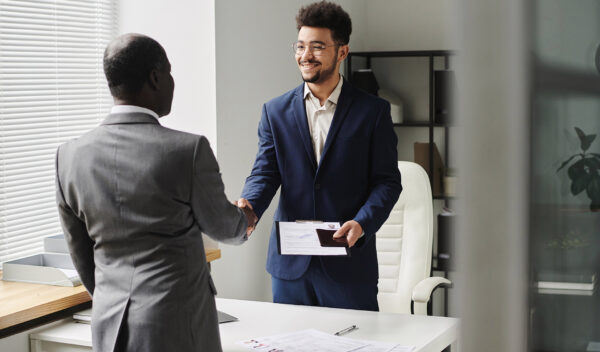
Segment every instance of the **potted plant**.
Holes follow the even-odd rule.
[[[575,130],[580,141],[580,146],[581,152],[573,155],[563,162],[557,170],[558,172],[575,160],[567,169],[568,176],[571,181],[571,185],[570,190],[573,195],[577,195],[584,191],[586,192],[587,196],[591,201],[589,210],[596,211],[600,210],[600,154],[587,151],[597,136],[595,134],[587,135],[579,128],[575,126]]]

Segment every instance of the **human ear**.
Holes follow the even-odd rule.
[[[158,71],[154,69],[150,72],[148,81],[151,88],[155,90],[159,90],[159,78]]]
[[[349,51],[349,47],[347,44],[339,47],[338,58],[338,62],[340,62],[344,60],[348,55]]]

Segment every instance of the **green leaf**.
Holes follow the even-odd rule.
[[[585,163],[584,159],[580,159],[575,163],[568,168],[568,174],[569,178],[573,181],[576,179],[588,174],[585,171]]]
[[[557,169],[557,173],[559,171],[568,164],[571,160],[577,156],[577,154],[572,156],[571,157],[561,164],[561,166]]]
[[[600,160],[592,157],[590,157],[582,159],[585,160],[585,164],[590,170],[591,168],[590,173],[592,173],[597,170],[600,169]]]
[[[571,192],[573,195],[577,195],[586,189],[591,180],[591,178],[588,174],[584,173],[573,180],[571,186]]]
[[[595,134],[593,135],[587,135],[584,139],[581,144],[581,148],[583,151],[587,151],[594,140],[595,140],[596,136]]]
[[[575,130],[580,141],[580,147],[584,152],[587,151],[592,143],[596,137],[596,135],[586,135],[582,130],[575,126]]]
[[[597,175],[592,176],[592,177],[588,184],[586,188],[586,192],[588,197],[593,200],[596,199],[600,199],[600,175],[595,174]]]
[[[579,139],[581,140],[579,141],[583,141],[586,135],[585,134],[580,128],[576,127],[574,127],[575,130]]]

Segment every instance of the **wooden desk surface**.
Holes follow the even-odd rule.
[[[0,330],[19,324],[87,302],[91,301],[91,298],[83,285],[75,287],[67,287],[4,281],[0,280]],[[206,254],[207,262],[213,261],[221,257],[221,253],[220,249],[207,249]]]

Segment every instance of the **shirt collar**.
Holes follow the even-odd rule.
[[[156,119],[158,120],[159,118],[158,114],[151,110],[143,107],[131,105],[116,105],[112,107],[110,114],[114,114],[135,113],[142,113],[150,115]]]
[[[329,101],[337,105],[338,100],[341,93],[341,90],[343,82],[343,78],[340,74],[340,78],[338,83],[330,95],[327,99]],[[305,81],[304,88],[304,98],[305,100],[308,95],[313,96],[314,96],[311,91],[307,83]]]

